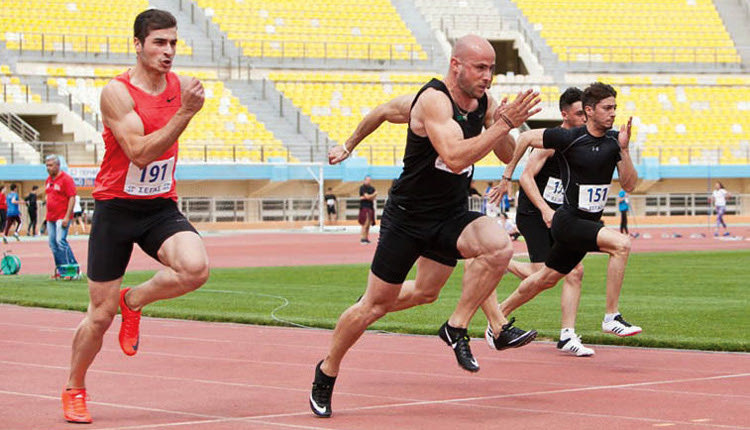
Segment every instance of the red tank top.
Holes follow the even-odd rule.
[[[166,198],[177,200],[174,176],[178,151],[178,141],[174,142],[167,151],[143,169],[139,169],[136,165],[132,164],[110,129],[105,126],[103,134],[105,145],[105,155],[95,181],[95,188],[92,194],[95,200],[107,200],[116,198],[129,199],[143,199]],[[171,72],[166,75],[167,85],[164,91],[158,95],[151,95],[134,86],[130,83],[128,71],[114,78],[126,86],[134,102],[134,109],[144,125],[144,134],[147,135],[165,126],[181,106],[181,91],[179,77]]]

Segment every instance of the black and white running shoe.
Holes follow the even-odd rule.
[[[607,333],[611,333],[621,337],[632,336],[641,333],[642,329],[641,327],[632,325],[623,319],[622,314],[617,314],[612,321],[606,322],[602,321],[602,328],[603,332]]]
[[[321,367],[323,361],[321,360],[316,366],[314,383],[313,381],[309,402],[312,411],[316,416],[326,418],[330,417],[332,413],[331,404],[331,400],[336,377],[331,377],[322,372]]]
[[[502,350],[510,348],[517,348],[526,345],[535,339],[537,335],[537,331],[535,330],[524,331],[512,325],[515,321],[515,317],[512,317],[508,322],[502,326],[502,330],[496,338],[492,329],[489,323],[485,334],[485,338],[489,347],[495,350]]]
[[[447,321],[441,327],[438,334],[443,341],[453,349],[455,356],[460,367],[470,372],[476,372],[480,370],[478,363],[472,354],[469,344],[470,339],[468,336],[467,329],[455,328],[449,326]]]
[[[563,340],[559,340],[557,344],[557,348],[564,352],[570,353],[579,357],[585,357],[592,356],[595,354],[594,350],[583,345],[581,341],[581,337],[575,334],[571,334],[573,335],[567,339]]]

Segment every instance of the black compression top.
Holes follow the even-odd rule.
[[[439,156],[428,137],[417,136],[409,127],[407,134],[407,140],[403,162],[403,171],[392,187],[390,193],[389,202],[396,205],[411,216],[439,220],[468,209],[468,192],[473,172],[473,165],[468,167],[458,174],[452,172]],[[433,79],[420,89],[412,104],[412,110],[422,92],[430,88],[445,93],[453,104],[453,120],[457,122],[461,128],[465,139],[481,134],[488,105],[488,99],[486,94],[480,98],[477,109],[466,114],[461,112],[451,97],[446,85],[441,80]]]

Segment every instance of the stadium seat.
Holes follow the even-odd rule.
[[[583,2],[560,0],[513,0],[562,61],[613,62],[634,62],[739,63],[740,59],[731,37],[726,30],[712,0],[594,0]]]
[[[389,0],[376,0],[365,2],[353,0],[323,0],[312,4],[303,0],[280,0],[273,2],[261,0],[196,0],[197,4],[204,9],[228,36],[242,47],[244,55],[253,57],[316,58],[341,59],[405,60],[426,60],[427,56]]]
[[[97,0],[3,0],[0,10],[0,41],[5,41],[7,49],[15,50],[83,52],[92,53],[123,53],[132,52],[133,22],[136,15],[150,7],[148,0],[112,0],[105,2]],[[181,54],[189,55],[193,52],[190,46],[180,40],[177,47]]]

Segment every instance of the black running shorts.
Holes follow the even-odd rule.
[[[555,213],[552,223],[551,231],[554,242],[549,256],[545,262],[546,266],[567,275],[577,264],[581,262],[587,253],[599,251],[597,240],[598,233],[604,226],[603,221],[587,219],[580,216],[574,208],[561,207]]]
[[[550,253],[553,243],[553,238],[542,217],[541,213],[537,212],[533,214],[518,213],[516,216],[516,223],[519,230],[523,236],[526,243],[530,261],[533,263],[542,263],[546,261]]]
[[[381,221],[380,233],[377,247],[370,270],[383,281],[394,284],[399,284],[403,283],[410,270],[420,255],[442,264],[453,267],[462,256],[456,247],[458,238],[467,225],[483,215],[477,212],[465,211],[442,220],[426,220],[409,217],[407,213],[392,204],[386,204]]]
[[[138,244],[147,254],[158,261],[158,252],[161,246],[168,238],[181,231],[197,232],[187,219],[179,211],[174,200],[162,199],[138,200],[116,199],[95,201],[91,232],[89,240],[87,276],[94,282],[104,282],[114,280],[123,276],[130,259],[134,243]]]

